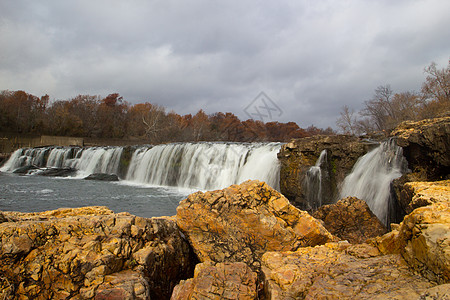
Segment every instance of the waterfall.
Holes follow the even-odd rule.
[[[117,174],[121,155],[122,155],[123,147],[95,147],[93,148],[87,148],[80,151],[76,153],[75,158],[71,159],[67,159],[64,163],[64,167],[70,167],[76,169],[81,173],[86,176],[90,174],[97,173]]]
[[[2,172],[12,172],[21,167],[32,165],[37,167],[58,168],[64,168],[69,167],[78,170],[81,175],[88,175],[94,173],[102,173],[117,174],[120,160],[123,149],[122,147],[96,147],[92,148],[54,147],[46,147],[44,148],[37,148],[19,149],[14,152],[10,158],[0,170]]]
[[[26,148],[24,149],[19,149],[14,152],[9,159],[0,169],[1,172],[11,172],[19,168],[24,166],[33,165],[39,167],[45,166],[45,155],[51,150],[48,148]]]
[[[323,177],[327,175],[326,173],[327,171],[325,164],[327,163],[327,151],[323,150],[320,155],[315,164],[315,166],[310,167],[306,173],[304,184],[305,194],[308,205],[307,209],[312,209],[314,210],[322,206],[323,199],[323,190],[322,186],[324,182]]]
[[[402,148],[396,145],[395,140],[391,139],[366,154],[359,159],[353,168],[352,172],[345,178],[340,195],[341,198],[352,196],[356,197],[365,201],[373,212],[385,225],[389,225],[390,221],[389,214],[392,203],[390,185],[393,179],[398,178],[407,171],[407,162],[403,155]]]
[[[126,173],[125,180],[135,183],[162,186],[174,186],[207,190],[224,188],[232,184],[240,183],[248,179],[255,179],[264,181],[275,189],[279,189],[279,163],[276,156],[282,144],[276,143],[176,143],[163,145],[139,147],[133,153]],[[64,168],[69,167],[78,170],[78,176],[86,176],[93,173],[101,173],[118,174],[123,147],[94,147],[90,148],[68,147],[46,147],[48,148],[22,149],[17,150],[0,170],[4,172],[12,172],[18,168],[32,164],[41,167]]]
[[[277,156],[280,147],[279,143],[261,144],[207,143],[184,143],[178,144],[159,145],[151,148],[141,148],[136,150],[132,157],[126,179],[130,181],[145,184],[197,188],[205,190],[218,189],[250,179],[256,179],[264,181],[273,187],[279,190],[279,166]]]

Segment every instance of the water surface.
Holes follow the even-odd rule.
[[[115,212],[128,212],[134,215],[145,217],[170,216],[175,215],[178,203],[194,190],[165,187],[139,186],[133,185],[124,182],[106,182],[64,178],[48,177],[33,175],[22,176],[14,174],[0,172],[0,210],[7,211],[38,212],[66,207],[70,208],[97,205],[106,206]]]

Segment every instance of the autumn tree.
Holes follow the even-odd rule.
[[[71,115],[76,116],[80,120],[81,124],[81,136],[90,137],[96,136],[98,134],[96,131],[98,127],[98,116],[97,116],[99,108],[99,96],[79,95],[74,98],[68,101],[69,109]]]
[[[126,135],[127,127],[127,119],[128,103],[124,102],[122,97],[117,93],[113,93],[101,100],[98,110],[98,131],[100,137],[115,138],[122,138]]]
[[[67,101],[59,100],[52,104],[48,111],[48,121],[51,126],[49,126],[48,133],[52,135],[63,136],[83,136],[83,124],[81,119],[71,111],[71,103]]]
[[[0,95],[0,123],[2,126],[2,131],[7,131],[16,133],[27,134],[33,133],[37,134],[41,134],[44,130],[45,125],[44,122],[46,118],[45,115],[49,99],[48,95],[43,96],[40,98],[20,90],[15,92],[7,91],[3,91]]]

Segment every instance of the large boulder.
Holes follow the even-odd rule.
[[[143,218],[124,213],[116,214],[104,207],[83,207],[85,208],[63,209],[39,213],[2,212],[10,220],[0,224],[0,272],[10,285],[8,292],[12,289],[18,298],[64,299],[74,298],[91,299],[110,299],[114,295],[121,299],[169,299],[174,286],[181,280],[192,276],[196,260],[187,241],[183,237],[174,220],[167,218]]]
[[[416,207],[411,213],[407,215],[397,228],[381,237],[376,238],[372,242],[382,253],[400,253],[410,266],[427,278],[440,283],[448,283],[450,280],[450,203],[449,180],[439,182],[427,183],[420,182],[418,183],[413,182],[404,184],[406,189],[405,195],[411,196],[411,208]],[[417,207],[421,205],[427,206]]]
[[[117,175],[115,174],[97,173],[93,173],[83,179],[88,180],[106,181],[119,181],[119,179]]]
[[[197,265],[194,273],[194,277],[185,281],[181,281],[175,288],[171,298],[173,300],[208,299],[227,299],[231,300],[238,299],[247,300],[258,299],[257,286],[257,275],[245,264],[241,262],[231,263],[220,263],[214,264],[210,262],[205,262]]]
[[[411,272],[406,264],[398,254],[380,256],[377,249],[366,244],[354,245],[344,242],[339,242],[313,247],[301,248],[294,252],[266,252],[262,258],[262,268],[265,279],[265,293],[266,299],[395,299],[416,299],[435,284]]]
[[[77,170],[73,168],[69,167],[65,167],[63,168],[45,168],[39,169],[34,173],[41,176],[63,177],[66,177],[74,175],[77,173]]]
[[[337,203],[323,206],[313,213],[312,216],[323,221],[325,227],[329,232],[343,240],[347,240],[351,243],[355,243],[356,244],[365,242],[368,239],[383,235],[387,232],[386,228],[377,217],[373,214],[365,201],[352,197],[348,197],[338,201]]]
[[[323,226],[320,222],[307,213],[292,206],[284,196],[263,182],[256,181],[247,181],[239,185],[234,185],[222,190],[193,193],[181,202],[177,209],[177,223],[179,227],[187,237],[200,261],[225,262],[243,262],[250,266],[253,270],[258,271],[260,266],[260,257],[267,251],[294,251],[300,247],[319,245],[335,239]]]
[[[323,179],[321,184],[322,190],[320,198],[322,204],[332,204],[338,195],[338,186],[352,169],[357,160],[369,150],[378,144],[367,141],[356,137],[345,135],[336,135],[334,136],[317,136],[293,140],[283,145],[277,155],[281,165],[280,172],[280,187],[281,193],[287,197],[293,204],[301,209],[306,210],[314,209],[308,202],[308,192],[305,185],[307,172],[311,167],[315,165],[322,151],[326,150],[326,158],[320,167],[323,174],[326,174]]]
[[[403,154],[408,162],[408,166],[414,173],[418,173],[420,177],[426,177],[427,181],[448,179],[450,166],[450,134],[450,116],[440,118],[428,119],[416,122],[408,121],[402,123],[390,134],[397,139],[397,144],[403,148]]]

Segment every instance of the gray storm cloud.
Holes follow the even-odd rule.
[[[275,121],[294,121],[304,128],[312,124],[321,127],[333,126],[342,106],[347,105],[357,111],[379,85],[390,84],[395,91],[418,90],[424,79],[423,68],[434,61],[441,67],[446,66],[450,53],[450,20],[447,14],[450,9],[450,2],[445,0],[414,1],[207,1],[25,1],[19,0],[0,2],[0,89],[23,90],[36,95],[49,94],[52,99],[68,99],[79,94],[105,95],[117,91],[130,103],[150,101],[182,114],[191,113],[203,109],[208,113],[229,111],[246,120],[244,109],[262,90],[284,111]]]

